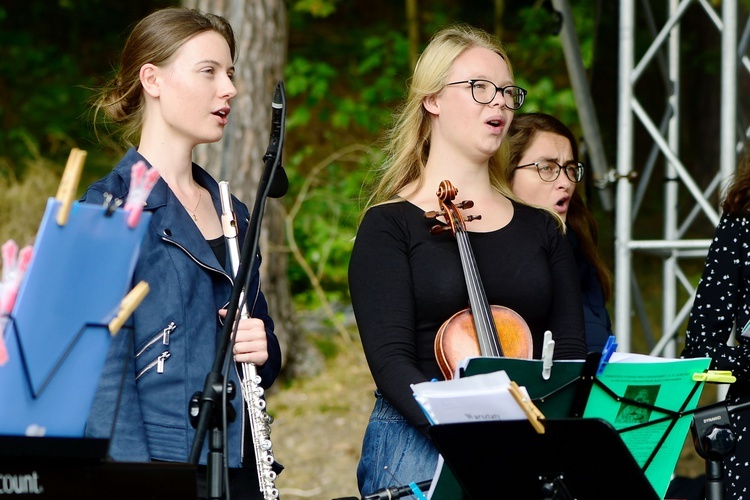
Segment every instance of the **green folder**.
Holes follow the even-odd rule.
[[[601,376],[597,376],[583,416],[604,419],[615,428],[658,494],[664,497],[681,451],[704,385],[703,381],[695,382],[692,377],[694,373],[702,373],[709,368],[710,358],[666,359],[655,362],[623,362],[609,363]]]

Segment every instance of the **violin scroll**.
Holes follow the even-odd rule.
[[[448,226],[438,225],[433,226],[430,230],[431,234],[436,235],[449,230],[455,235],[457,231],[465,230],[465,223],[482,219],[481,215],[473,215],[463,216],[457,211],[470,208],[474,206],[473,200],[465,200],[456,204],[452,203],[458,193],[458,189],[454,187],[450,181],[444,180],[440,184],[436,194],[438,198],[441,210],[437,211],[428,211],[424,213],[424,217],[428,219],[434,219],[438,217],[444,217],[449,225]]]
[[[440,184],[436,193],[437,196],[440,201],[445,202],[453,201],[458,193],[458,189],[448,180],[443,180]]]

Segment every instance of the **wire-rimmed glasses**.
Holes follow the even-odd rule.
[[[524,102],[528,92],[523,88],[513,85],[503,87],[499,87],[489,80],[479,79],[470,79],[472,80],[459,81],[445,84],[448,86],[462,84],[469,84],[471,87],[472,96],[475,101],[480,104],[489,104],[495,97],[499,90],[505,102],[505,106],[512,110],[516,110],[520,109]]]
[[[571,182],[578,183],[584,178],[584,167],[582,163],[578,162],[567,163],[564,167],[553,161],[549,160],[545,160],[518,166],[513,170],[534,166],[536,169],[540,178],[546,182],[554,182],[559,176],[561,171],[565,170],[565,175]]]

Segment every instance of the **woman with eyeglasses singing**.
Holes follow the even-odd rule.
[[[524,202],[545,208],[559,215],[567,225],[567,238],[573,247],[578,269],[583,305],[587,346],[590,351],[601,351],[612,332],[610,317],[605,304],[611,298],[613,281],[611,273],[597,250],[597,239],[598,231],[595,219],[576,189],[577,184],[584,179],[584,167],[578,160],[578,149],[576,140],[569,128],[557,119],[547,114],[532,113],[517,115],[509,128],[510,160],[506,172],[514,193]]]
[[[458,190],[457,201],[472,200],[475,205],[462,214],[482,217],[467,223],[467,231],[489,303],[512,308],[527,321],[533,338],[533,357],[540,358],[544,331],[551,330],[556,341],[555,359],[582,359],[586,355],[582,310],[575,260],[557,219],[546,211],[517,202],[503,174],[500,158],[508,156],[505,136],[517,109],[522,106],[527,92],[515,85],[509,59],[499,41],[480,30],[461,25],[443,30],[432,39],[416,65],[407,97],[389,133],[384,164],[377,168],[378,176],[358,230],[349,267],[350,292],[363,348],[377,388],[375,405],[366,431],[357,475],[360,492],[366,496],[380,489],[432,479],[439,454],[427,436],[429,422],[415,400],[410,385],[443,378],[433,349],[437,331],[453,314],[467,308],[469,297],[457,243],[449,231],[432,236],[430,229],[437,221],[424,218],[426,211],[441,210],[436,193],[441,182],[448,179]]]

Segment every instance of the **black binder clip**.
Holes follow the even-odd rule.
[[[116,198],[110,193],[103,193],[104,203],[102,204],[106,207],[105,216],[109,217],[113,214],[115,210],[121,206],[123,202],[122,199]]]

